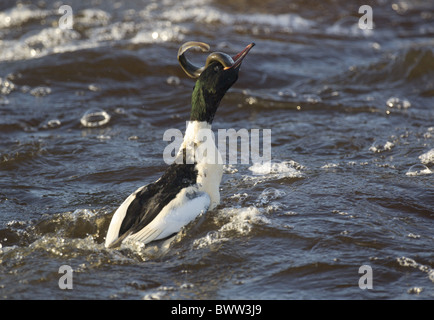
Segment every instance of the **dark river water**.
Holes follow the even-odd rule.
[[[434,299],[434,1],[387,0],[367,1],[168,0],[162,1],[15,1],[1,0],[0,9],[0,299]],[[271,129],[271,171],[252,163],[226,164],[221,187],[221,204],[184,228],[168,249],[131,243],[118,249],[106,249],[103,242],[114,210],[137,188],[158,179],[167,166],[162,154],[169,142],[163,140],[164,131],[173,128],[183,131],[190,112],[190,99],[194,81],[184,74],[175,57],[181,44],[191,40],[207,42],[215,50],[234,55],[251,42],[257,43],[244,61],[238,80],[224,98],[214,120],[213,129]],[[72,29],[58,27],[70,11],[58,12],[63,3],[72,8]],[[373,29],[369,29],[369,10],[358,12],[362,4],[371,6]],[[188,53],[197,64],[205,62],[205,54]],[[59,273],[60,266],[69,266],[72,273]],[[58,285],[70,282],[72,290]]]

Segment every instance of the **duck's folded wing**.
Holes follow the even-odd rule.
[[[207,211],[210,205],[210,198],[208,194],[204,192],[198,191],[196,187],[189,187],[181,190],[181,192],[166,206],[162,210],[153,220],[135,233],[130,233],[126,238],[126,240],[134,240],[142,242],[146,244],[152,241],[166,238],[177,233],[186,225],[195,219],[198,215]]]
[[[140,188],[128,197],[118,209],[115,213],[110,224],[105,243],[105,247],[114,247],[130,234],[134,234],[141,230],[155,219],[165,207],[181,193],[181,190],[188,188],[196,184],[196,179],[197,173],[194,164],[171,164],[160,179],[155,182]]]
[[[137,202],[142,202],[146,198],[150,198],[155,194],[150,190],[149,186],[143,186],[130,195],[121,205],[116,211],[113,216],[106,236],[105,247],[113,247],[128,235],[125,231],[120,229],[125,229],[125,226],[128,225],[128,230],[134,222],[133,219],[136,219],[139,214],[137,209],[138,205]]]

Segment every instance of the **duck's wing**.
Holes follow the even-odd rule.
[[[210,198],[208,194],[202,191],[198,191],[196,186],[186,188],[182,189],[174,199],[160,211],[158,215],[148,224],[144,225],[141,229],[136,232],[132,232],[125,238],[128,240],[134,240],[142,242],[146,244],[152,241],[166,238],[177,233],[186,225],[195,219],[198,215],[207,211],[210,205]]]
[[[160,179],[155,182],[138,189],[125,200],[115,213],[111,221],[107,234],[105,244],[106,247],[114,247],[121,243],[124,238],[141,230],[154,220],[161,211],[184,189],[196,184],[197,171],[194,164],[172,164],[166,171]]]

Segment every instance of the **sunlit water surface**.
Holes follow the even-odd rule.
[[[59,2],[49,0],[25,5],[17,1],[1,1],[0,11],[0,298],[6,299],[434,299],[433,221],[434,217],[434,1],[425,1],[246,1],[174,0],[160,1],[67,1],[73,10],[73,29],[59,29]],[[190,97],[194,81],[184,75],[175,58],[179,45],[188,40],[206,41],[213,49],[235,54],[253,40],[256,44],[244,62],[238,82],[223,99],[214,122],[214,129],[272,129],[272,171],[253,164],[227,164],[221,187],[221,204],[186,227],[167,249],[131,243],[119,249],[104,249],[103,241],[113,212],[133,190],[158,178],[167,166],[163,160],[163,133],[172,127],[183,131],[189,117]],[[365,3],[373,7],[374,29],[360,30],[358,8]],[[59,289],[59,269],[64,264],[73,269],[73,290]],[[371,266],[373,288],[361,290],[359,284],[361,265]],[[205,56],[190,54],[197,63],[203,63]]]

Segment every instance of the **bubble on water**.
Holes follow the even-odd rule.
[[[304,100],[309,103],[314,104],[318,103],[322,101],[321,97],[315,94],[304,94],[303,97]]]
[[[371,146],[370,146],[369,150],[375,153],[380,153],[385,151],[389,151],[394,147],[394,143],[393,143],[389,141],[385,141],[380,139],[381,140],[375,140]]]
[[[175,76],[169,76],[166,80],[166,82],[167,84],[176,86],[181,84],[181,81],[179,77]]]
[[[371,46],[374,50],[379,50],[381,49],[381,45],[377,42],[373,42],[372,41]]]
[[[98,86],[94,84],[90,84],[88,87],[89,90],[94,92],[99,91],[102,89]]]
[[[264,205],[270,203],[270,201],[278,199],[284,197],[286,194],[286,192],[282,190],[279,190],[275,188],[271,187],[269,187],[262,191],[257,200],[258,203]]]
[[[403,257],[398,258],[397,261],[398,262],[400,266],[408,267],[412,267],[417,268],[418,265],[414,259],[408,258],[403,256]]]
[[[347,212],[338,210],[333,210],[332,212],[336,214],[345,216],[349,215]]]
[[[257,103],[258,101],[258,99],[252,96],[248,97],[245,100],[247,104],[252,105]]]
[[[7,95],[11,93],[11,92],[15,90],[15,84],[9,80],[0,78],[0,94]]]
[[[278,96],[286,98],[293,98],[297,97],[297,96],[296,92],[291,89],[287,88],[279,91],[278,92]]]
[[[101,141],[110,140],[111,138],[111,136],[107,135],[99,135],[98,134],[97,139]]]
[[[411,107],[411,104],[409,100],[405,99],[401,99],[397,97],[391,97],[386,101],[386,105],[390,108],[407,109]]]
[[[52,129],[57,128],[61,126],[61,121],[58,119],[52,119],[47,122],[47,123],[42,126],[45,129]]]
[[[409,289],[408,289],[407,293],[412,294],[417,294],[417,295],[421,293],[423,291],[423,287],[413,287]]]
[[[229,239],[223,236],[223,235],[216,231],[209,231],[206,236],[195,240],[194,239],[193,246],[196,249],[200,249],[204,248],[229,240]]]
[[[322,166],[321,165],[321,169],[330,169],[339,167],[339,164],[337,163],[328,163],[326,164]]]
[[[407,236],[407,237],[417,239],[419,239],[421,236],[417,234],[409,233]]]
[[[51,119],[53,120],[49,120],[47,124],[50,127],[57,127],[61,125],[61,121],[57,119]]]
[[[88,209],[77,209],[72,212],[71,216],[76,218],[78,217],[82,217],[89,218],[94,217],[97,215],[97,211]]]
[[[237,193],[230,197],[232,199],[234,199],[240,202],[241,202],[247,199],[248,198],[248,194],[246,193],[240,194],[242,193]]]
[[[420,164],[416,164],[412,166],[411,166],[407,172],[406,173],[407,176],[416,176],[432,174],[433,173],[426,165]]]
[[[154,293],[146,294],[143,298],[143,300],[162,300],[164,297],[164,292],[152,292]]]
[[[434,133],[434,127],[429,127],[431,128],[428,128],[427,132],[424,133],[423,137],[427,139],[432,138]]]
[[[115,113],[120,114],[125,114],[126,112],[126,110],[124,108],[120,107],[119,107],[115,109]]]
[[[223,167],[224,173],[227,174],[233,174],[238,172],[238,170],[234,165],[230,164],[225,164]]]
[[[23,93],[28,93],[31,89],[31,87],[27,85],[23,85],[22,87],[21,85],[20,91]]]
[[[51,94],[52,91],[50,87],[42,86],[38,86],[40,87],[36,87],[31,90],[30,89],[30,94],[36,97],[43,97],[48,95]]]
[[[182,289],[189,289],[194,288],[194,284],[190,283],[185,283],[181,284],[179,288]]]
[[[88,111],[84,114],[80,120],[81,124],[86,127],[90,128],[99,127],[106,125],[110,120],[111,118],[109,114],[105,111],[100,109],[93,109]]]
[[[0,96],[0,105],[8,105],[10,103],[8,99],[6,97],[2,96]]]

